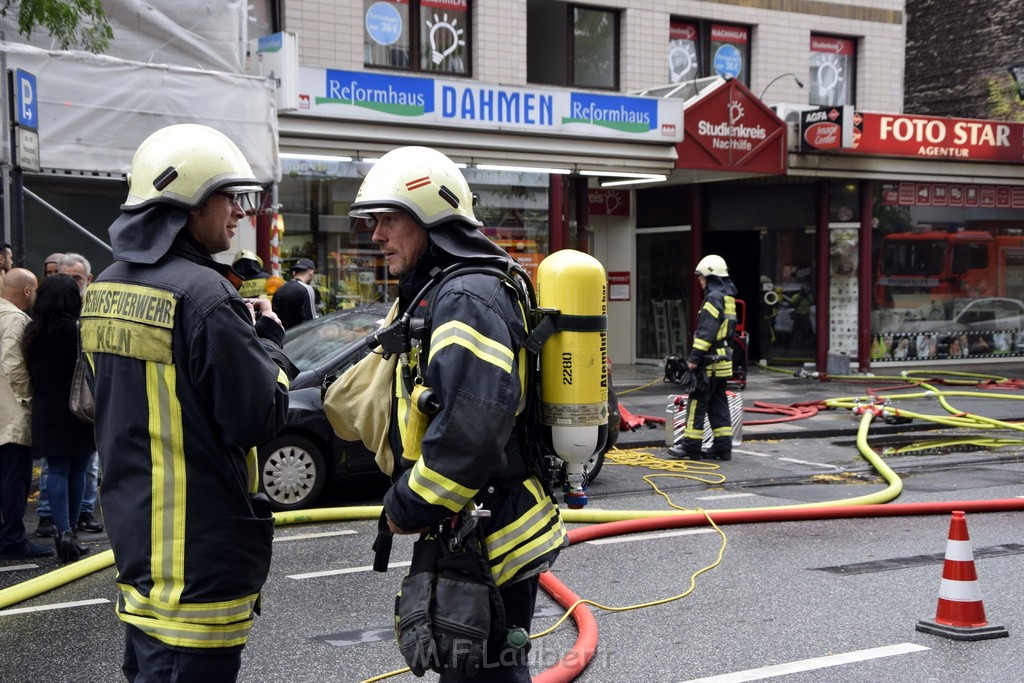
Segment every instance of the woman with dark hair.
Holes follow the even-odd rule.
[[[78,320],[82,305],[82,297],[77,283],[69,275],[57,274],[44,279],[39,286],[31,320],[24,333],[23,347],[33,387],[31,427],[33,458],[46,458],[48,465],[47,483],[50,505],[56,531],[55,542],[60,562],[72,562],[89,552],[89,546],[79,543],[71,521],[78,521],[85,481],[85,473],[90,456],[96,449],[92,425],[82,422],[73,416],[68,406],[74,368],[79,353]]]

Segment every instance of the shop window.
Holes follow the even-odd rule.
[[[527,80],[532,83],[617,90],[619,81],[619,31],[620,15],[617,11],[537,0],[527,0]]]
[[[914,192],[899,193],[901,182],[876,183],[873,208],[874,281],[872,291],[872,342],[870,352],[872,361],[987,358],[1003,355],[1024,356],[1024,248],[1024,211],[1010,206],[954,206],[947,200],[937,204],[934,197],[977,196],[987,190],[996,196],[997,188],[990,186],[956,186],[953,194],[944,183],[911,183]]]
[[[751,29],[747,26],[691,19],[672,19],[669,26],[668,63],[668,82],[677,83],[715,75],[736,79],[749,85],[750,41]]]
[[[364,66],[466,76],[470,75],[471,33],[469,0],[364,0]]]
[[[282,180],[278,189],[285,230],[280,250],[282,275],[287,277],[289,267],[297,258],[310,258],[318,265],[315,285],[325,311],[351,307],[375,301],[391,301],[396,295],[397,279],[389,273],[378,246],[372,241],[372,231],[363,220],[350,218],[348,214],[359,187],[370,167],[369,163],[338,161],[298,157],[282,159]],[[489,171],[466,168],[463,172],[470,186],[481,200],[474,208],[475,215],[483,224],[481,231],[517,259],[532,276],[549,249],[548,178],[547,174]]]
[[[811,105],[829,106],[853,105],[854,101],[856,69],[856,39],[812,34],[810,40],[809,101]]]

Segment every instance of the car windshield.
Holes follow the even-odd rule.
[[[309,370],[340,354],[343,350],[355,343],[360,342],[370,334],[377,330],[387,310],[386,306],[383,310],[375,309],[352,309],[326,315],[292,328],[286,332],[283,349],[286,355],[300,371]]]

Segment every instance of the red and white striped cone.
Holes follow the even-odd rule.
[[[1009,635],[1005,627],[990,625],[987,620],[980,592],[971,544],[963,511],[953,511],[951,521],[935,619],[918,621],[916,630],[958,640],[978,640],[1005,637]]]

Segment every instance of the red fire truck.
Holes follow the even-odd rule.
[[[875,305],[880,308],[910,309],[953,299],[997,296],[1024,299],[1024,234],[997,234],[980,230],[960,230],[950,231],[928,230],[890,234],[883,238],[878,261],[875,288]]]

